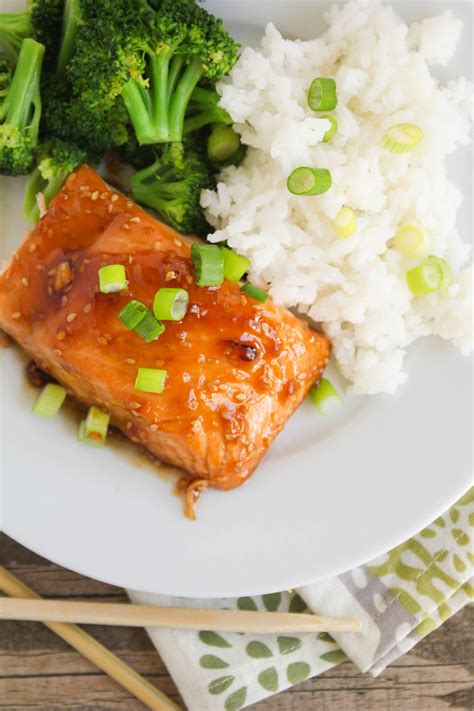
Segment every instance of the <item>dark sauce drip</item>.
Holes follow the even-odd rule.
[[[227,340],[226,342],[232,346],[236,348],[240,358],[245,361],[255,361],[258,357],[258,353],[257,349],[253,346],[246,344],[244,344],[234,340]]]

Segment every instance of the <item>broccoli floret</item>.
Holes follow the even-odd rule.
[[[124,86],[122,95],[138,140],[142,144],[182,141],[184,120],[190,99],[198,83],[203,79],[217,81],[231,69],[237,57],[237,45],[224,28],[221,22],[192,0],[163,0],[157,4],[158,10],[147,15],[146,32],[143,36],[142,49],[146,62],[144,71],[131,78]]]
[[[151,165],[134,174],[130,180],[133,196],[138,203],[156,210],[164,219],[169,224],[180,232],[186,234],[206,235],[210,228],[205,219],[200,203],[201,189],[216,187],[213,173],[199,151],[182,143],[170,143],[156,148],[157,158]]]
[[[15,13],[0,13],[0,48],[5,52],[12,63],[16,63],[23,39],[31,38],[45,45],[46,51],[43,65],[48,66],[50,62],[54,61],[55,49],[61,26],[62,10],[64,0],[29,0],[29,7],[23,11]]]
[[[5,96],[0,106],[0,173],[11,175],[28,174],[33,164],[37,145],[41,111],[40,82],[42,63],[45,49],[43,45],[31,39],[25,39],[22,43],[16,66]]]
[[[117,99],[115,87],[118,82],[116,72],[126,74],[125,65],[121,65],[117,55],[125,45],[126,24],[132,24],[132,10],[135,6],[131,0],[65,0],[61,40],[56,70],[43,85],[45,108],[43,122],[43,132],[81,145],[98,160],[112,147],[121,145],[127,141],[128,116],[122,101]],[[128,80],[130,73],[122,78],[122,83]]]
[[[87,155],[85,151],[75,145],[56,138],[52,138],[47,140],[39,146],[36,156],[36,166],[28,179],[25,191],[24,204],[24,215],[31,223],[36,223],[40,217],[40,213],[36,197],[38,193],[42,193],[46,208],[61,188],[67,177],[80,164],[87,160]]]
[[[13,70],[10,62],[6,54],[0,53],[0,106],[1,106],[8,92],[11,81]]]
[[[43,102],[44,106],[42,128],[44,134],[56,136],[66,141],[71,141],[83,147],[98,162],[108,150],[115,146],[119,146],[127,141],[127,114],[123,105],[119,102],[115,105],[99,104],[93,107],[85,104],[81,97],[77,97],[72,94],[69,86],[59,80],[55,83],[51,82],[43,88]]]
[[[197,86],[192,93],[187,109],[184,124],[184,135],[188,134],[209,124],[217,124],[232,125],[232,120],[227,111],[218,105],[220,97],[214,87],[209,88]]]

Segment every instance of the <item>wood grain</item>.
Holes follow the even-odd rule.
[[[405,655],[376,679],[359,673],[350,662],[343,664],[286,692],[254,705],[255,711],[391,711],[446,711],[452,709],[468,711],[474,708],[473,672],[474,648],[474,609],[466,608],[419,644],[412,653]],[[39,623],[13,622],[0,622],[0,709],[11,711],[99,711],[143,711],[144,707]],[[42,595],[52,598],[122,602],[127,599],[121,589],[94,581],[48,563],[0,533],[0,562]],[[174,684],[144,631],[140,629],[94,626],[86,629],[179,704],[184,705]]]

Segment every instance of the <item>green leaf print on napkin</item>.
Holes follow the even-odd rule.
[[[200,666],[205,669],[221,669],[229,667],[229,664],[215,655],[203,655],[200,659]]]
[[[222,636],[215,632],[211,631],[199,631],[199,637],[201,641],[208,645],[223,648],[227,648],[231,646]]]
[[[238,711],[245,703],[247,691],[247,687],[243,687],[236,691],[227,698],[224,706],[226,711]]]
[[[474,560],[470,549],[469,525],[472,513],[467,516],[465,507],[474,502],[474,486],[444,515],[437,518],[433,525],[422,530],[419,535],[392,549],[386,556],[384,561],[367,567],[368,572],[375,577],[383,578],[387,576],[386,584],[392,596],[411,614],[418,616],[420,621],[414,632],[423,637],[437,626],[436,621],[427,613],[423,612],[427,605],[427,599],[436,606],[434,612],[441,622],[453,613],[446,601],[450,594],[446,590],[456,591],[463,580],[458,581],[455,576],[464,574],[468,567]],[[452,539],[457,545],[457,550],[452,552]],[[394,575],[397,579],[397,584],[393,584]]]
[[[248,643],[246,648],[246,652],[250,657],[257,658],[267,658],[272,656],[272,652],[267,645],[259,641],[252,641]]]
[[[302,644],[302,642],[300,638],[284,636],[279,636],[277,639],[277,643],[279,648],[280,654],[285,655],[290,653],[300,648]]]
[[[301,659],[287,663],[287,655],[297,655],[298,651],[304,649],[302,636],[293,635],[265,636],[265,643],[259,639],[253,639],[251,634],[240,633],[244,639],[229,634],[227,639],[216,633],[208,631],[202,631],[197,635],[203,644],[220,648],[219,656],[212,654],[204,654],[198,658],[201,669],[217,672],[222,669],[231,669],[236,655],[246,654],[252,661],[247,669],[255,674],[255,683],[267,692],[274,693],[287,684],[296,684],[308,678],[311,673],[311,665]],[[308,611],[306,604],[298,594],[293,594],[290,598],[287,594],[273,593],[256,598],[245,596],[238,598],[234,605],[241,610],[254,611],[263,609],[273,612],[279,609],[296,613]],[[247,685],[231,692],[231,687],[236,686],[239,680],[238,671],[234,668],[234,674],[218,675],[208,683],[208,692],[213,696],[225,695],[227,691],[229,696],[222,700],[224,711],[236,711],[244,705],[248,691]],[[327,664],[334,665],[343,659],[334,640],[324,632],[315,637],[327,646],[327,652],[320,657]],[[268,667],[268,660],[273,658],[273,665]],[[279,680],[286,676],[284,686]]]
[[[278,673],[274,667],[270,667],[259,674],[258,679],[261,686],[266,690],[272,692],[276,692],[278,689]]]
[[[210,682],[208,688],[210,694],[215,695],[220,694],[227,690],[231,685],[235,679],[235,677],[229,675],[227,676],[220,677]]]
[[[305,662],[294,662],[288,666],[287,671],[287,677],[290,684],[298,684],[307,679],[310,673],[311,669],[309,665]]]

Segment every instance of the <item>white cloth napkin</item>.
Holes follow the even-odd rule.
[[[179,689],[189,711],[234,711],[316,675],[349,658],[362,671],[377,675],[390,663],[413,647],[424,636],[439,626],[473,598],[472,580],[474,557],[471,538],[474,521],[474,489],[471,489],[451,508],[416,536],[371,562],[336,577],[325,579],[296,591],[233,599],[212,600],[175,598],[129,591],[131,600],[139,603],[207,608],[250,609],[299,612],[310,611],[326,615],[355,617],[363,621],[364,633],[318,634],[264,635],[147,629],[148,633]]]

